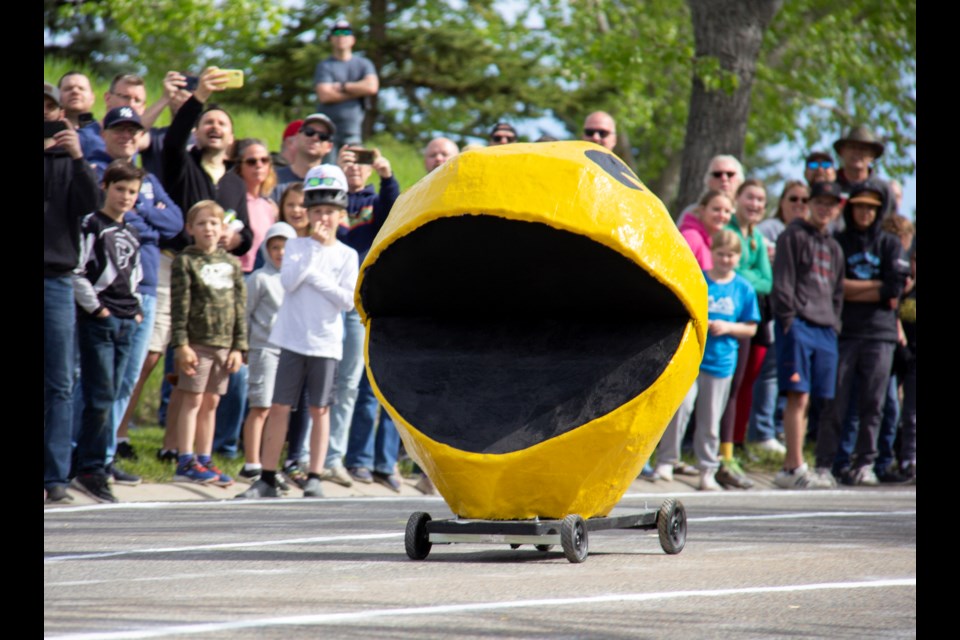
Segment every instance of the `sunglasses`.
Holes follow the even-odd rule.
[[[734,171],[712,171],[711,176],[716,179],[720,179],[724,177],[732,179],[738,174]]]
[[[798,196],[792,195],[787,197],[787,200],[792,203],[801,202],[805,204],[809,202],[809,198]]]
[[[828,169],[834,166],[832,161],[828,160],[821,161],[811,161],[807,162],[807,168],[811,170],[824,169]]]
[[[307,137],[311,137],[316,136],[322,141],[328,141],[332,138],[330,135],[319,130],[309,127],[301,127],[300,133]]]
[[[332,36],[347,36],[352,35],[352,30],[348,29],[336,29],[332,31]]]
[[[505,135],[494,135],[490,137],[494,142],[503,143],[511,143],[516,141],[516,137]]]
[[[271,162],[271,158],[267,157],[261,157],[257,158],[253,157],[243,159],[244,164],[248,166],[256,166],[261,164],[265,165],[269,165]]]
[[[597,136],[601,139],[605,139],[611,132],[603,129],[599,129],[585,128],[583,132],[585,137],[591,138]]]

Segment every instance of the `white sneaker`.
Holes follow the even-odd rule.
[[[765,439],[754,444],[757,449],[763,451],[780,455],[786,455],[786,447],[775,438]]]
[[[723,487],[716,481],[715,477],[716,469],[710,469],[712,470],[700,471],[700,482],[699,489],[702,491],[722,491]]]
[[[674,469],[673,465],[667,464],[657,464],[655,471],[660,477],[662,479],[666,481],[673,481],[674,477]]]
[[[852,476],[853,484],[857,486],[879,486],[879,481],[873,469],[872,465],[867,465],[858,468],[852,472]]]
[[[815,469],[815,473],[817,482],[817,488],[836,488],[837,484],[836,480],[830,468],[826,467],[819,467]]]
[[[777,473],[773,481],[775,486],[786,489],[808,489],[831,488],[824,485],[817,474],[811,472],[806,464],[804,464],[792,471],[781,470]]]

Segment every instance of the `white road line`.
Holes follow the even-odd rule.
[[[44,565],[66,561],[97,559],[132,555],[173,553],[224,549],[264,547],[283,545],[308,544],[332,542],[350,542],[362,540],[373,540],[403,537],[403,532],[375,534],[361,534],[275,540],[259,540],[247,542],[226,543],[177,547],[152,548],[70,555],[54,556],[44,559]],[[723,516],[688,518],[688,523],[779,520],[850,517],[879,517],[916,515],[916,510],[870,512],[866,511],[842,512],[815,512],[738,516]]]
[[[278,504],[331,503],[377,502],[392,503],[416,501],[435,502],[444,502],[441,496],[358,496],[337,498],[287,498],[253,501],[231,499],[215,500],[197,500],[150,502],[135,502],[81,505],[70,507],[62,507],[58,506],[44,509],[44,517],[70,513],[109,510],[147,510],[173,508],[227,508],[276,505]],[[777,490],[726,491],[722,492],[640,493],[628,493],[623,496],[622,500],[646,499],[659,505],[665,498],[672,497],[684,501],[703,498],[716,499],[732,499],[740,497],[772,497],[825,496],[856,495],[861,498],[870,493],[876,497],[893,497],[916,496],[916,492],[907,490],[889,490],[872,492],[852,489],[806,491]]]
[[[383,539],[404,537],[403,531],[396,533],[372,534],[360,534],[341,536],[332,536],[286,539],[280,540],[263,540],[247,542],[227,543],[173,547],[137,549],[119,551],[57,556],[44,559],[44,564],[49,564],[73,560],[84,560],[133,555],[174,553],[196,551],[223,549],[245,548],[284,545],[309,544],[346,541]]]
[[[365,610],[361,611],[252,619],[239,621],[176,625],[135,630],[70,634],[44,637],[59,640],[111,640],[125,638],[153,638],[181,634],[221,633],[234,630],[283,626],[314,626],[365,621],[378,618],[394,618],[416,616],[431,616],[508,609],[598,604],[621,602],[646,602],[701,597],[724,597],[750,594],[793,593],[811,591],[901,587],[916,587],[916,578],[878,580],[874,581],[755,587],[731,589],[695,590],[655,593],[614,594],[584,597],[454,604],[434,606]]]
[[[225,575],[253,575],[257,576],[276,575],[282,575],[298,573],[298,571],[290,569],[252,569],[248,570],[220,570],[210,573],[185,573],[173,575],[132,578],[121,578],[105,580],[80,580],[44,583],[44,588],[51,587],[65,587],[86,586],[100,584],[172,581],[188,579],[203,579],[216,578],[222,580]]]

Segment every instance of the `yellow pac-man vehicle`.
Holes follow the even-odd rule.
[[[366,361],[373,390],[395,421],[408,452],[426,471],[454,513],[462,518],[504,520],[607,516],[636,477],[697,374],[706,338],[706,285],[698,265],[661,201],[614,155],[590,142],[510,144],[466,152],[439,167],[400,196],[362,265],[356,303],[367,329]]]

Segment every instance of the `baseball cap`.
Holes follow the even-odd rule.
[[[500,131],[508,131],[516,136],[517,133],[513,126],[508,123],[504,122],[499,122],[495,124],[490,133],[491,137]]]
[[[314,113],[307,116],[302,122],[302,126],[310,123],[311,122],[320,122],[325,125],[331,135],[336,135],[336,127],[331,119],[323,113]]]
[[[285,140],[297,134],[305,121],[301,119],[290,122],[285,128],[282,136],[282,140]]]
[[[833,158],[829,153],[822,151],[811,151],[806,157],[805,162],[808,162],[824,160],[828,161],[833,162]]]
[[[304,179],[304,205],[308,207],[325,204],[346,208],[347,204],[347,193],[348,189],[345,175],[339,166],[328,164],[322,164],[310,169]]]
[[[835,182],[829,182],[826,181],[814,183],[811,187],[811,199],[814,199],[818,197],[831,197],[839,201],[842,200],[842,191],[840,185]]]
[[[882,207],[883,203],[882,194],[867,187],[861,187],[853,190],[848,201],[849,203],[854,204],[858,203],[867,204],[878,207]]]
[[[109,129],[120,124],[131,123],[137,125],[140,129],[144,128],[138,114],[129,106],[122,106],[111,109],[104,118],[104,129]]]
[[[352,25],[347,20],[337,20],[332,26],[328,37],[331,37],[335,35],[353,35]]]
[[[52,99],[59,107],[61,103],[60,100],[60,92],[56,87],[49,83],[45,82],[44,85],[44,96]]]

